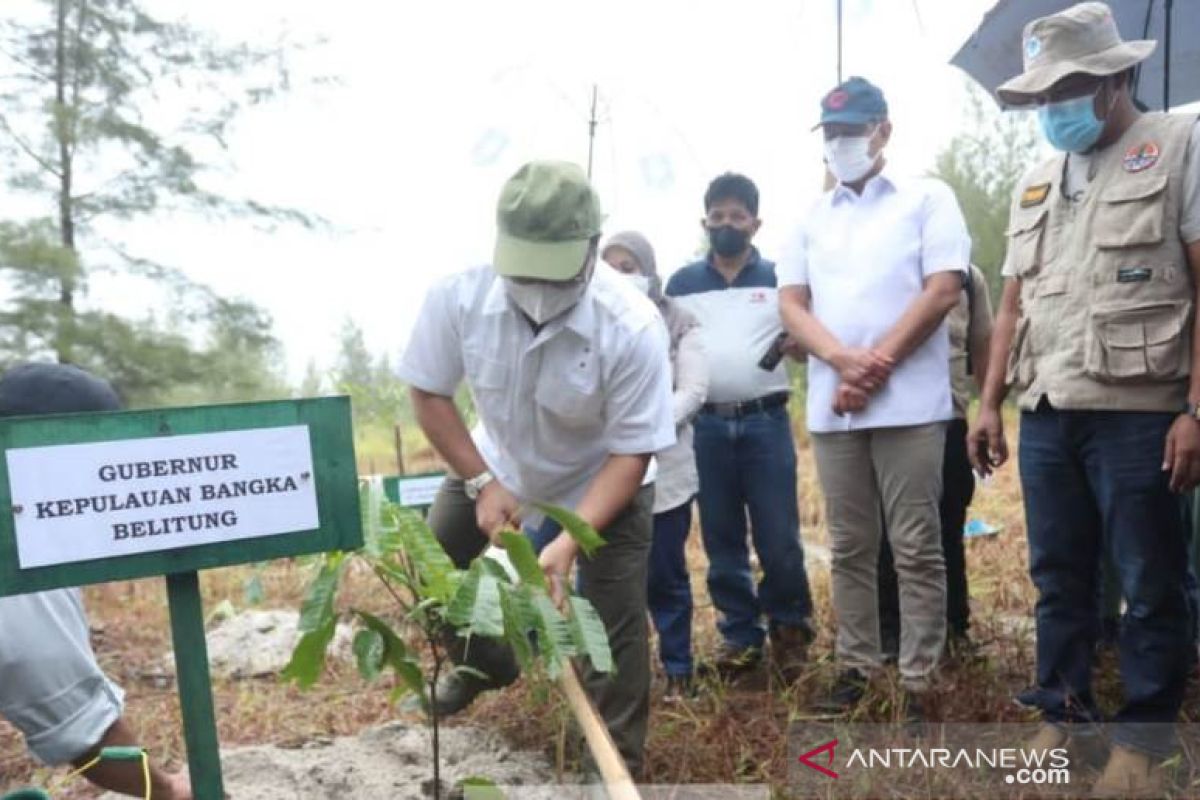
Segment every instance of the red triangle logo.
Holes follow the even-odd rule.
[[[798,761],[809,768],[835,779],[839,778],[839,774],[830,769],[833,764],[835,756],[835,749],[838,744],[838,740],[834,739],[810,751],[799,756]],[[814,762],[813,758],[822,754],[827,754],[826,766]]]

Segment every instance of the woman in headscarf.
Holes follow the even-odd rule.
[[[699,484],[692,443],[692,419],[707,397],[708,373],[697,319],[664,295],[652,247],[644,235],[628,230],[609,237],[601,252],[602,259],[624,276],[655,303],[662,314],[669,333],[674,392],[674,409],[678,443],[657,455],[658,471],[654,509],[654,530],[648,574],[648,604],[659,639],[660,656],[667,679],[666,701],[683,699],[691,693],[693,670],[691,644],[692,598],[685,551],[692,520],[691,506]]]

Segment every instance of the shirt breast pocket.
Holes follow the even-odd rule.
[[[604,401],[603,388],[596,372],[583,368],[577,373],[569,373],[558,380],[540,380],[535,393],[535,402],[555,420],[567,428],[578,429],[598,429],[604,426]]]
[[[490,398],[501,396],[508,391],[511,372],[510,365],[506,362],[495,359],[480,351],[468,351],[463,354],[467,382],[478,405]]]

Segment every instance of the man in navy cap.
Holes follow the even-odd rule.
[[[962,215],[950,187],[932,178],[901,178],[887,169],[884,152],[893,131],[883,93],[863,78],[852,78],[824,95],[821,117],[825,162],[836,184],[817,201],[794,236],[779,265],[781,315],[789,331],[809,353],[807,419],[826,502],[832,554],[832,593],[838,624],[836,653],[842,673],[830,699],[831,710],[849,708],[861,698],[867,678],[882,663],[877,597],[877,565],[884,522],[899,581],[902,624],[899,666],[911,716],[920,716],[920,698],[942,653],[946,632],[946,587],[939,518],[945,431],[952,412],[946,315],[958,302],[970,256],[970,241]]]
[[[0,714],[23,733],[29,749],[46,764],[89,764],[104,747],[138,745],[137,735],[123,716],[124,694],[99,668],[89,642],[89,628],[79,589],[61,589],[0,598]],[[16,366],[0,377],[0,417],[117,410],[121,405],[110,384],[74,366],[41,363]],[[191,800],[192,794],[186,774],[164,772],[152,764],[149,768],[150,787],[145,787],[142,763],[129,761],[101,761],[83,773],[93,784],[124,794],[167,800]]]

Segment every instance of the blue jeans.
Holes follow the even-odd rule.
[[[1037,702],[1049,722],[1086,722],[1099,719],[1091,688],[1092,657],[1097,629],[1100,565],[1105,548],[1110,554],[1127,608],[1120,628],[1119,651],[1125,703],[1115,718],[1117,743],[1163,757],[1174,749],[1174,725],[1183,699],[1192,643],[1188,585],[1188,531],[1184,528],[1180,497],[1168,489],[1168,474],[1161,469],[1165,438],[1176,416],[1168,413],[1056,411],[1044,403],[1037,411],[1022,414],[1020,433],[1020,473],[1026,508],[1031,577],[1039,593],[1036,609],[1037,641]]]
[[[665,674],[670,677],[687,677],[693,673],[691,634],[693,602],[685,552],[692,519],[691,500],[675,508],[655,514],[648,577],[648,605],[659,639],[660,656]]]
[[[721,617],[717,627],[727,643],[736,648],[761,647],[765,637],[764,614],[772,626],[809,627],[812,605],[799,534],[796,457],[790,421],[784,406],[729,419],[713,413],[700,413],[695,423],[695,449],[700,481],[698,503],[704,543],[709,560],[708,591]],[[756,588],[752,578],[747,540],[747,517],[751,535],[764,575]]]

